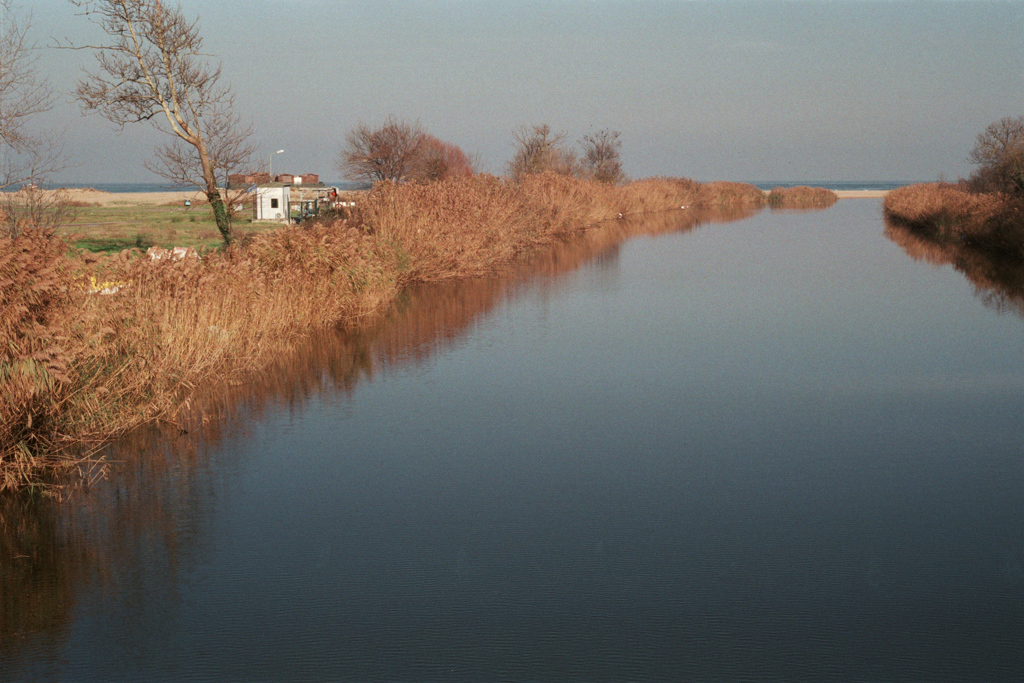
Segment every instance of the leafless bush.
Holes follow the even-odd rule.
[[[605,129],[590,135],[585,135],[581,143],[583,150],[583,156],[582,165],[585,176],[600,182],[615,184],[622,182],[625,178],[620,157],[621,142],[619,132]]]
[[[50,192],[39,189],[37,185],[66,164],[59,139],[32,131],[33,118],[49,109],[54,99],[46,81],[36,74],[32,45],[27,42],[28,20],[21,21],[11,13],[14,8],[10,0],[0,0],[0,159],[0,237],[16,238],[31,229],[47,235],[73,218],[74,209],[68,205],[68,197],[62,191]]]
[[[380,181],[428,183],[461,176],[472,175],[477,172],[475,161],[455,144],[443,141],[425,131],[418,122],[411,123],[391,116],[377,129],[361,123],[347,135],[345,145],[339,152],[337,168],[349,179],[374,183]]]
[[[339,153],[337,166],[347,179],[371,182],[383,181],[404,182],[416,169],[416,163],[427,136],[420,124],[397,119],[392,116],[379,128],[373,128],[362,122],[347,135],[345,145]]]
[[[978,166],[971,179],[972,190],[983,192],[1001,192],[1024,198],[1024,116],[1015,118],[1006,117],[990,125],[977,136],[976,144],[969,156],[969,160]]]
[[[418,154],[413,163],[413,170],[410,174],[410,179],[420,182],[434,182],[450,178],[472,175],[477,172],[473,160],[458,146],[441,140],[427,133],[423,140]]]
[[[547,124],[521,128],[513,131],[516,151],[508,166],[508,175],[516,182],[529,175],[547,172],[551,172],[561,175],[575,175],[579,168],[579,162],[574,151],[566,145],[567,133],[554,133]]]

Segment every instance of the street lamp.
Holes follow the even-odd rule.
[[[285,150],[282,149],[275,152],[270,155],[270,171],[269,175],[272,183],[274,180],[274,175],[272,170],[273,164],[273,159],[274,155],[283,153]]]

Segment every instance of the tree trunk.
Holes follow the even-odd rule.
[[[196,146],[199,156],[206,188],[206,196],[213,212],[216,224],[226,245],[230,245],[232,241],[232,232],[228,212],[217,186],[215,172],[204,142],[200,137]]]
[[[231,226],[226,205],[224,203],[218,188],[216,186],[207,190],[206,195],[213,212],[216,224],[226,245],[230,245],[232,241],[232,235]]]

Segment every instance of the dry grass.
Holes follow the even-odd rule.
[[[366,196],[351,217],[249,235],[227,250],[208,254],[201,260],[150,262],[133,248],[111,256],[82,253],[58,238],[34,232],[0,241],[0,466],[0,490],[39,485],[80,467],[90,448],[152,420],[177,421],[197,409],[199,390],[241,383],[319,328],[362,325],[394,300],[408,283],[437,281],[496,272],[536,246],[580,234],[601,220],[688,207],[728,207],[741,213],[763,205],[766,195],[751,185],[657,178],[618,187],[544,173],[515,184],[485,174],[424,185],[381,184]]]
[[[86,206],[98,206],[103,207],[129,204],[133,206],[149,206],[168,205],[181,206],[187,198],[194,204],[207,202],[205,196],[194,190],[186,190],[166,192],[133,193],[129,195],[90,188],[73,188],[58,191],[66,193],[70,201]]]
[[[827,189],[802,186],[786,188],[778,187],[772,189],[768,196],[768,204],[773,208],[792,208],[796,209],[815,208],[826,208],[832,206],[838,199],[837,193]]]
[[[36,480],[40,470],[73,470],[79,463],[73,447],[100,442],[155,418],[174,419],[200,384],[237,381],[311,330],[329,324],[352,324],[392,300],[398,291],[396,254],[355,229],[315,226],[307,229],[287,228],[256,238],[248,248],[213,254],[202,260],[152,263],[129,251],[114,257],[68,257],[65,242],[35,234],[0,243],[0,316],[4,322],[0,330],[0,387],[6,400],[0,404],[0,489],[20,488]],[[115,294],[102,295],[89,290],[119,287]]]
[[[1024,202],[999,193],[973,193],[963,184],[931,183],[910,186],[891,191],[883,202],[884,212],[890,220],[933,239],[943,241],[947,240],[993,252],[1017,257],[1024,256]]]
[[[731,183],[702,184],[686,179],[655,178],[618,186],[581,180],[554,173],[527,175],[518,184],[494,176],[478,175],[423,185],[379,184],[362,202],[354,219],[363,230],[397,249],[406,268],[402,273],[403,282],[424,282],[489,273],[536,246],[577,233],[598,222],[627,216],[701,206],[762,206],[765,194],[751,185]]]

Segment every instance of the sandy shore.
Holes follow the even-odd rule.
[[[834,192],[840,199],[851,198],[884,198],[888,192],[887,190],[838,190]]]
[[[184,191],[137,193],[114,193],[90,189],[67,189],[66,191],[71,201],[102,206],[142,206],[183,205],[185,200],[191,200],[193,204],[206,201],[205,196],[196,190]]]

